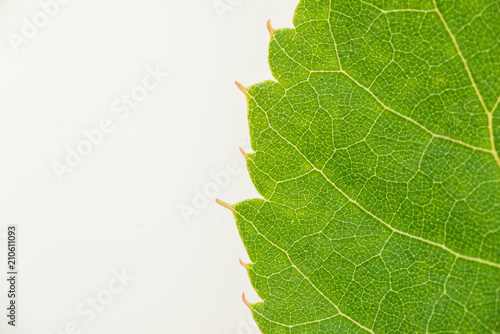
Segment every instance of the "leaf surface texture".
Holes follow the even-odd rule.
[[[383,333],[500,333],[500,114],[498,110],[500,91],[500,0],[302,0],[294,15],[294,28],[277,30],[270,40],[269,62],[275,80],[251,86],[248,90],[248,114],[253,152],[247,156],[247,163],[253,183],[263,198],[239,202],[234,208],[238,229],[252,262],[248,270],[251,281],[262,301],[251,305],[253,314],[263,334]]]

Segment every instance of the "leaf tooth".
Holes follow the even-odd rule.
[[[234,212],[235,211],[234,206],[231,205],[225,202],[218,199],[216,199],[217,204],[218,204]]]
[[[239,258],[239,262],[245,269],[249,270],[251,268],[251,264],[245,263],[240,259]]]
[[[240,145],[239,149],[242,154],[245,158],[246,160],[248,157],[248,155]]]
[[[247,305],[251,310],[252,308],[252,304],[247,300],[244,291],[242,294],[242,299],[246,306]]]
[[[268,20],[267,23],[267,28],[270,34],[271,38],[273,38],[277,30],[273,28],[271,24],[271,20]]]
[[[249,95],[248,90],[249,89],[245,87],[237,81],[235,81],[236,86],[247,96]]]

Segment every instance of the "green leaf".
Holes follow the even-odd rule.
[[[296,10],[293,29],[274,30],[271,38],[269,62],[275,81],[267,81],[250,87],[247,92],[252,146],[255,153],[248,154],[247,163],[253,183],[263,198],[244,201],[233,207],[239,231],[252,262],[248,267],[249,277],[262,302],[249,305],[262,333],[489,333],[500,332],[500,116],[498,109],[500,90],[500,1],[494,0],[302,0]]]

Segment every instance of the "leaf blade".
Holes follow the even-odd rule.
[[[277,82],[266,82],[252,86],[248,89],[249,117],[253,154],[248,156],[247,162],[253,183],[264,199],[245,201],[235,206],[236,223],[253,264],[249,270],[250,279],[263,302],[252,305],[252,311],[263,333],[367,332],[372,333],[457,331],[494,332],[500,324],[500,207],[500,167],[494,144],[494,118],[488,108],[495,100],[489,92],[482,97],[478,88],[485,85],[498,96],[498,80],[465,59],[477,46],[470,47],[452,34],[456,27],[443,20],[451,11],[442,12],[435,2],[409,2],[415,7],[404,7],[407,1],[376,4],[363,1],[301,1],[294,19],[295,29],[278,30],[273,34],[270,45],[270,67]],[[486,68],[492,69],[499,52],[492,50]],[[497,11],[491,17],[498,18],[498,5],[486,4]],[[467,4],[463,0],[456,8]]]

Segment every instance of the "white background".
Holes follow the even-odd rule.
[[[231,214],[210,200],[210,204],[186,221],[179,212],[180,204],[191,205],[196,192],[212,182],[210,174],[224,171],[228,162],[237,163],[241,171],[217,192],[217,197],[231,203],[258,196],[248,177],[238,146],[249,140],[245,97],[234,85],[234,79],[248,85],[272,78],[267,63],[268,33],[265,22],[270,18],[275,28],[290,27],[297,0],[222,0],[214,3],[231,3],[232,10],[218,16],[213,0],[170,1],[109,0],[71,0],[15,50],[10,40],[14,34],[21,36],[25,18],[31,21],[41,8],[37,0],[1,0],[0,5],[0,273],[0,333],[53,334],[65,333],[176,334],[250,334],[258,331],[248,323],[248,310],[240,298],[244,290],[251,302],[257,301],[245,271],[238,263],[239,258],[248,259]],[[19,300],[18,328],[7,326],[6,309],[7,297],[5,232],[8,224],[17,224],[19,232]],[[106,117],[113,122],[114,130],[75,168],[59,181],[52,167],[53,162],[65,163],[67,146],[74,148],[85,138],[81,131],[95,129]],[[171,74],[124,120],[112,111],[112,103],[139,85],[147,74],[146,68],[158,67]],[[89,299],[106,296],[114,271],[123,271],[134,277],[91,321],[76,310]],[[71,323],[78,325],[78,331],[66,331],[64,327]]]

